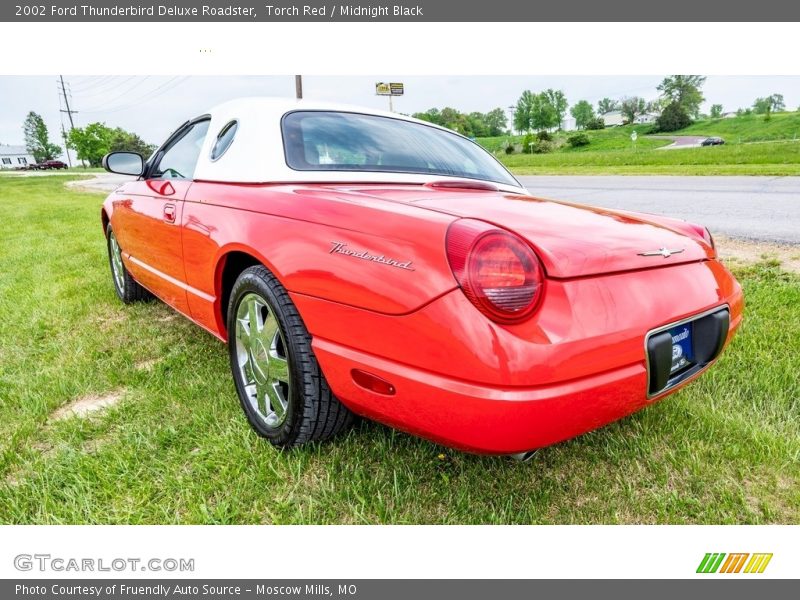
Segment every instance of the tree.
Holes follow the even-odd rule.
[[[529,132],[533,130],[544,131],[560,127],[567,110],[568,103],[563,91],[550,89],[537,94],[528,90],[524,91],[518,100],[514,114],[514,125],[517,130]]]
[[[119,151],[137,152],[147,159],[156,149],[155,145],[146,143],[136,134],[117,127],[111,133],[108,152]]]
[[[504,110],[501,108],[496,108],[485,114],[484,122],[487,128],[489,136],[498,136],[503,134],[507,127],[507,117]]]
[[[629,124],[634,122],[637,116],[643,114],[646,110],[646,104],[644,98],[633,96],[635,97],[627,97],[622,99],[620,105],[620,110],[621,110],[624,122]]]
[[[670,102],[663,98],[656,98],[658,99],[651,100],[646,103],[646,112],[656,114],[660,114],[664,109]]]
[[[96,122],[90,124],[83,128],[76,128],[70,131],[68,135],[68,143],[69,147],[75,150],[79,159],[88,161],[91,167],[97,167],[101,165],[101,161],[104,155],[109,152],[113,130],[109,128],[103,123]]]
[[[598,115],[602,116],[604,114],[614,111],[619,110],[620,106],[618,101],[608,98],[604,98],[598,102]]]
[[[670,103],[678,103],[684,110],[684,112],[690,116],[696,117],[699,113],[700,106],[704,100],[703,96],[700,89],[706,80],[705,76],[695,75],[673,75],[665,78],[657,88],[665,99],[668,99]]]
[[[589,121],[586,125],[586,129],[591,130],[601,130],[605,128],[605,123],[603,118],[599,117],[594,118],[589,120]]]
[[[656,121],[656,126],[658,131],[669,132],[678,130],[686,127],[691,124],[692,120],[682,105],[677,102],[672,102],[666,107]]]
[[[714,104],[711,106],[710,113],[710,117],[716,119],[721,117],[722,116],[723,106],[720,104]]]
[[[412,114],[412,117],[429,122],[439,125],[442,125],[440,110],[436,108],[432,108],[422,113],[416,113]]]
[[[530,132],[531,128],[531,116],[536,99],[536,95],[529,90],[525,90],[521,95],[517,102],[514,112],[513,119],[514,128],[518,131]]]
[[[766,120],[770,120],[772,112],[779,112],[785,110],[785,102],[782,94],[773,94],[764,98],[757,98],[753,105],[754,112],[757,114],[764,114]]]
[[[576,127],[579,129],[584,129],[595,117],[594,109],[590,103],[584,99],[574,104],[570,111],[571,116],[575,119]]]
[[[551,128],[558,128],[560,129],[567,111],[568,106],[568,102],[564,93],[560,90],[547,89],[542,93],[544,102],[545,100],[552,108],[553,118],[549,126]]]
[[[555,127],[559,122],[555,107],[551,102],[549,97],[543,92],[534,96],[534,101],[531,108],[530,117],[531,128],[540,132]]]
[[[507,125],[507,118],[502,108],[497,108],[485,114],[477,111],[467,114],[450,107],[446,107],[442,109],[434,108],[411,115],[415,118],[449,128],[469,137],[481,137],[502,135]]]
[[[27,151],[34,156],[35,162],[42,162],[54,159],[61,154],[61,147],[49,141],[49,135],[47,127],[40,115],[32,111],[27,115],[23,125],[25,144]]]
[[[155,150],[155,146],[146,143],[136,134],[118,127],[113,129],[108,127],[105,123],[96,122],[90,124],[83,128],[72,129],[68,136],[68,145],[76,151],[79,159],[88,161],[91,167],[99,167],[104,155],[112,151],[128,151],[137,152],[147,157]]]

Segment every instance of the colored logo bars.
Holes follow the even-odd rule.
[[[770,561],[773,555],[772,553],[756,553],[752,554],[746,553],[706,553],[696,570],[697,573],[763,573]]]

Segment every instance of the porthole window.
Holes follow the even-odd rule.
[[[238,122],[234,120],[228,123],[222,128],[217,136],[215,143],[211,151],[210,157],[212,161],[219,159],[227,150],[233,142],[238,126]]]

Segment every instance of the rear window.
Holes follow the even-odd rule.
[[[322,111],[297,111],[285,115],[282,123],[286,161],[290,168],[303,171],[364,171],[439,175],[484,180],[515,186],[520,185],[495,159],[478,145],[460,136],[434,127],[393,118],[353,113]]]

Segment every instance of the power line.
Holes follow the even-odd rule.
[[[85,109],[83,109],[83,112],[92,112],[98,109],[102,109],[102,106],[112,105],[117,101],[122,99],[135,89],[148,80],[151,76],[145,76],[144,78],[136,81],[130,86],[123,90],[118,90],[118,94],[100,103]]]
[[[158,97],[184,83],[190,77],[186,76],[175,76],[166,82],[144,94],[130,103],[103,109],[99,108],[89,111],[82,111],[85,113],[101,113],[105,114],[117,112],[140,107],[145,102],[149,102]]]
[[[121,81],[117,81],[107,82],[108,85],[99,86],[103,89],[94,89],[88,88],[88,92],[83,90],[76,90],[80,95],[82,97],[91,97],[102,96],[103,94],[114,93],[122,86],[126,84],[130,81],[136,78],[135,74],[126,78]]]
[[[103,89],[107,91],[113,88],[117,83],[119,76],[104,76],[89,82],[84,82],[81,84],[75,85],[71,85],[76,91],[80,92],[95,91]]]

